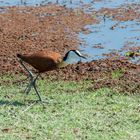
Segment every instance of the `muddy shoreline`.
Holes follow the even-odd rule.
[[[7,7],[5,11],[0,13],[0,58],[0,75],[24,73],[16,59],[16,52],[25,53],[34,52],[38,50],[42,50],[48,48],[54,51],[59,52],[63,55],[68,50],[77,48],[82,42],[78,37],[78,32],[89,32],[84,28],[86,24],[87,25],[92,24],[99,22],[93,14],[111,16],[115,20],[121,21],[132,20],[139,20],[140,14],[135,11],[139,7],[138,5],[132,8],[127,9],[127,14],[125,10],[123,12],[124,7],[115,9],[102,9],[98,11],[94,11],[92,14],[86,13],[81,9],[69,9],[63,6],[59,6],[54,4],[51,4],[46,6],[30,7]],[[50,72],[46,74],[54,78],[51,80],[77,80],[75,81],[84,80],[89,80],[93,81],[93,86],[87,88],[87,90],[93,90],[98,89],[104,87],[109,87],[118,91],[125,93],[140,93],[140,65],[133,64],[128,61],[127,58],[113,55],[108,58],[84,63],[81,62],[77,64],[70,65],[66,68]],[[120,72],[119,76],[115,78],[111,75],[116,72]],[[140,46],[136,46],[138,51],[140,50]],[[120,13],[124,15],[120,17]],[[111,28],[114,30],[115,26]]]
[[[14,71],[17,71],[17,68],[18,64],[16,60],[16,53],[20,52],[21,53],[26,53],[33,52],[44,49],[48,48],[54,51],[59,52],[63,55],[66,50],[73,49],[77,47],[80,42],[80,41],[77,36],[77,33],[81,31],[83,27],[87,24],[91,24],[97,21],[91,16],[92,15],[86,14],[82,11],[77,11],[79,12],[69,9],[68,9],[62,6],[52,5],[47,5],[49,6],[37,7],[11,7],[7,8],[7,12],[1,13],[0,16],[0,56],[1,58],[0,62],[1,68],[0,72],[3,73]]]

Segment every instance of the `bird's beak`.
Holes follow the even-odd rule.
[[[83,55],[77,50],[74,50],[75,53],[80,57],[84,59],[88,59]]]
[[[88,59],[84,56],[83,55],[79,56],[84,59]]]

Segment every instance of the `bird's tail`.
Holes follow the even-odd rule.
[[[17,57],[21,60],[25,61],[26,57],[25,56],[21,54],[17,54]]]
[[[29,60],[27,55],[19,54],[17,52],[17,58],[19,58],[21,60],[28,62]]]
[[[22,59],[22,55],[21,54],[17,54],[17,57]]]

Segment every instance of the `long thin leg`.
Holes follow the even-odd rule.
[[[28,73],[29,75],[29,79],[30,77],[29,83],[26,88],[24,92],[27,94],[30,92],[32,87],[34,88],[37,95],[39,99],[39,101],[42,101],[41,97],[36,87],[36,81],[38,77],[40,74],[38,74],[34,79],[33,76],[32,72],[28,70],[26,66],[24,65],[22,60],[20,59],[18,60],[19,62]]]
[[[33,86],[37,95],[39,99],[39,101],[42,101],[41,97],[36,87],[36,81],[39,75],[39,73],[34,80],[33,82]]]
[[[33,85],[33,81],[35,80],[32,79],[30,80],[29,81],[29,82],[24,91],[24,93],[28,94],[30,91]]]
[[[26,66],[24,65],[22,60],[20,59],[18,60],[19,62],[22,66],[28,73],[30,78],[31,78],[32,80],[33,76],[32,72],[28,70]]]
[[[31,89],[31,88],[33,85],[33,76],[32,72],[28,70],[26,66],[24,65],[22,60],[20,59],[18,59],[19,62],[22,66],[27,72],[29,76],[28,76],[30,80],[29,81],[29,82],[24,91],[27,95],[30,91]]]

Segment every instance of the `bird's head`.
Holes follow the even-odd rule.
[[[65,55],[63,58],[64,62],[65,61],[68,59],[69,55],[72,51],[74,53],[79,57],[85,59],[87,58],[85,56],[81,54],[79,50],[69,50]]]

